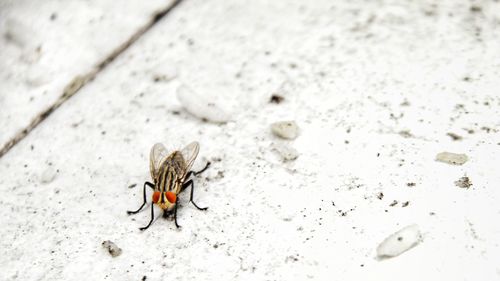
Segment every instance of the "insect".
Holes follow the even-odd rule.
[[[175,224],[178,229],[180,227],[177,221],[177,208],[179,203],[178,196],[182,191],[191,185],[190,201],[197,209],[206,211],[207,207],[203,208],[199,207],[193,200],[193,196],[194,184],[192,179],[189,179],[191,175],[197,175],[203,172],[211,165],[209,161],[202,170],[195,172],[190,170],[199,152],[199,146],[198,142],[192,142],[179,151],[174,151],[168,154],[164,146],[160,143],[156,143],[152,148],[150,154],[150,173],[154,183],[145,181],[143,191],[144,202],[137,211],[127,211],[128,215],[138,213],[146,205],[146,185],[154,190],[152,197],[151,212],[151,219],[147,226],[139,228],[145,231],[152,223],[154,219],[154,204],[158,205],[163,211],[163,217],[167,218],[173,213]]]

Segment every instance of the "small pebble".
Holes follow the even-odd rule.
[[[415,246],[422,241],[422,237],[418,225],[415,224],[407,226],[386,238],[376,249],[377,253],[377,257],[382,258],[388,258],[397,256]]]
[[[278,122],[271,124],[271,130],[273,134],[284,139],[289,139],[291,140],[297,138],[297,137],[299,133],[299,129],[295,121],[280,121],[282,122]]]
[[[57,172],[55,168],[51,166],[50,166],[46,168],[41,175],[40,179],[43,184],[47,184],[51,182],[55,179]]]
[[[436,160],[437,161],[454,165],[461,165],[468,161],[468,159],[467,155],[463,154],[459,154],[448,152],[442,152],[438,154],[437,153]]]
[[[122,249],[117,246],[114,242],[107,240],[105,241],[103,241],[102,244],[103,248],[107,249],[109,253],[112,257],[116,257],[122,254]]]
[[[212,101],[205,95],[195,92],[186,86],[182,85],[177,90],[177,96],[180,102],[185,109],[191,114],[196,117],[205,121],[216,123],[224,123],[230,120],[230,114],[225,110],[216,104]]]

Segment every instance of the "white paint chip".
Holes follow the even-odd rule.
[[[448,152],[442,152],[436,155],[436,161],[442,162],[454,165],[461,165],[468,161],[468,159],[467,155],[463,154],[459,154]]]
[[[200,94],[190,89],[187,86],[183,85],[177,89],[177,96],[179,100],[182,105],[189,113],[198,118],[207,121],[215,123],[224,123],[230,120],[230,114],[225,110],[214,102],[210,100],[210,98],[205,95]]]
[[[299,153],[295,148],[285,145],[274,145],[273,149],[280,155],[283,161],[292,161],[298,158],[299,154]]]
[[[397,256],[406,251],[417,245],[422,239],[421,233],[420,233],[418,225],[415,224],[407,226],[386,238],[377,248],[377,257],[382,258],[388,258]]]
[[[271,130],[273,134],[284,139],[289,139],[291,140],[297,138],[297,137],[299,133],[299,128],[295,121],[283,121],[279,122],[276,122],[272,124],[271,125]]]
[[[43,171],[41,175],[40,180],[42,183],[47,184],[51,182],[55,179],[57,172],[52,166],[49,166]]]

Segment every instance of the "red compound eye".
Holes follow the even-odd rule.
[[[153,203],[155,203],[159,202],[160,197],[160,193],[159,191],[155,191],[153,194],[152,199]]]
[[[175,203],[176,201],[176,194],[172,192],[166,192],[166,196],[168,201],[171,203]]]

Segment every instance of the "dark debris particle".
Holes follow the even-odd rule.
[[[407,207],[408,206],[410,202],[408,201],[402,203],[402,207]]]
[[[467,189],[469,188],[473,185],[469,178],[470,177],[464,176],[459,179],[460,180],[455,181],[455,185],[461,188],[465,188]]]
[[[144,275],[142,278],[142,281],[146,281],[147,280],[147,276]]]
[[[271,96],[269,102],[272,103],[279,104],[284,101],[285,98],[282,96],[275,94]]]
[[[299,259],[296,257],[292,255],[291,255],[287,257],[286,257],[285,261],[286,263],[291,262],[297,262]]]
[[[393,202],[388,206],[391,206],[392,207],[397,205],[398,203],[398,201],[397,200],[393,200]]]
[[[57,19],[57,13],[52,13],[50,16],[50,20],[53,21]]]
[[[410,106],[410,102],[409,101],[405,99],[400,105],[401,106]]]
[[[450,132],[446,134],[448,135],[447,136],[451,137],[453,141],[455,141],[462,140],[463,138],[463,137],[454,133]]]
[[[221,162],[222,160],[222,158],[220,157],[214,157],[212,158],[211,158],[213,162]]]
[[[113,257],[116,257],[122,254],[122,249],[117,246],[114,242],[107,240],[102,242],[102,247],[103,247],[108,250],[109,254]]]
[[[162,82],[167,82],[173,79],[175,77],[170,77],[166,75],[159,74],[155,74],[154,76],[153,74],[153,80],[155,83]]]
[[[416,183],[414,182],[408,182],[406,185],[409,187],[415,187],[416,185]]]
[[[137,184],[135,183],[130,185],[129,184],[128,188],[133,188],[137,186]]]
[[[408,130],[403,130],[398,133],[398,134],[404,138],[411,138],[415,136]]]
[[[488,127],[484,126],[480,128],[482,129],[480,130],[486,131],[484,132],[489,133],[494,129],[492,129]]]
[[[380,200],[382,200],[384,196],[383,192],[379,192],[377,195],[377,198]]]
[[[473,5],[470,7],[470,11],[476,13],[476,12],[480,12],[482,11],[482,7],[481,6]]]
[[[403,239],[403,237],[398,237],[397,239],[398,241],[402,241]]]

